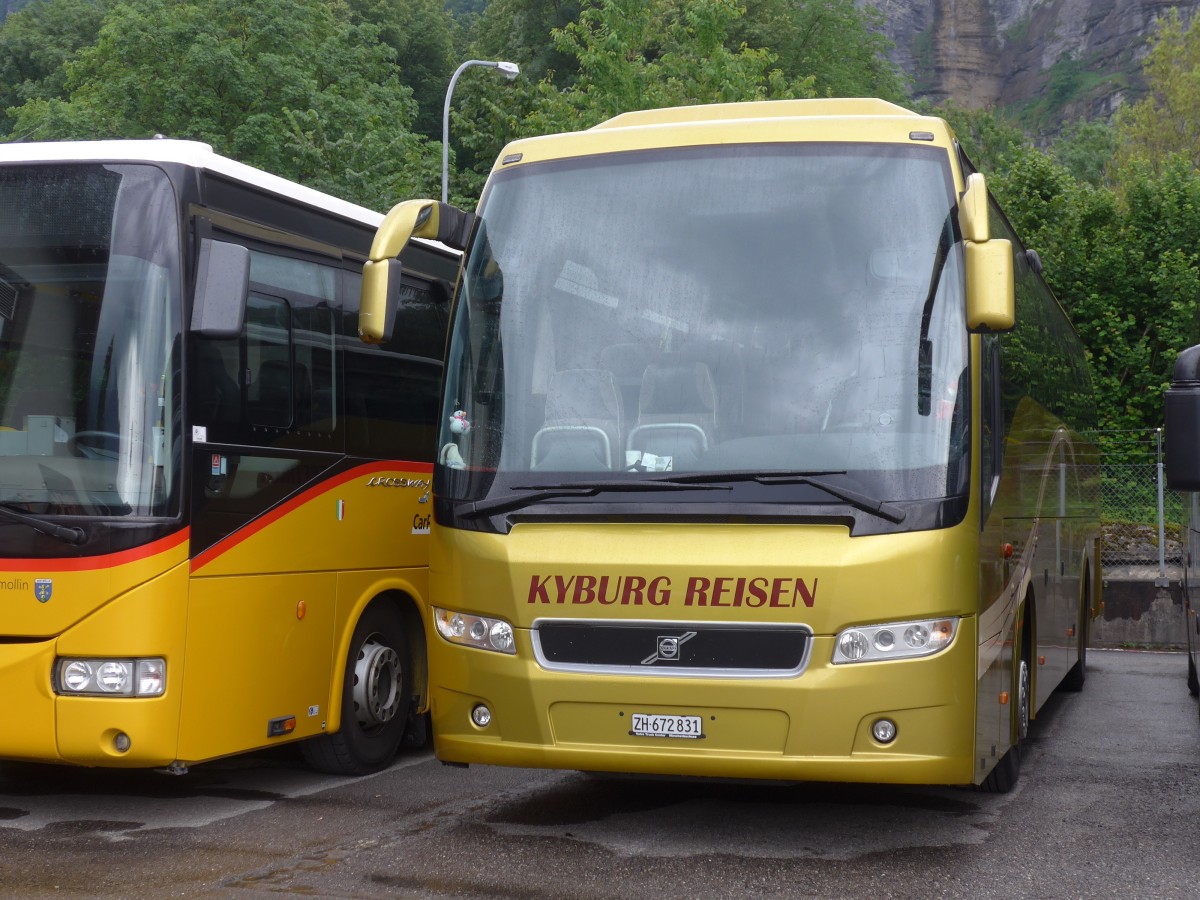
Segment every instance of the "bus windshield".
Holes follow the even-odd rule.
[[[619,494],[593,487],[568,496],[568,502],[664,503],[660,490],[639,491],[633,482],[688,485],[670,503],[729,502],[696,485],[756,482],[739,500],[754,504],[847,502],[813,482],[883,501],[923,501],[966,494],[967,472],[968,334],[964,319],[962,260],[949,162],[944,149],[910,145],[796,143],[698,147],[608,154],[528,165],[493,174],[464,271],[450,341],[438,476],[441,497],[501,503],[515,491],[620,481]]]
[[[178,210],[169,180],[162,170],[148,165],[84,164],[43,164],[0,166],[0,506],[23,514],[110,517],[175,515],[179,501],[179,438],[178,379],[180,330]]]

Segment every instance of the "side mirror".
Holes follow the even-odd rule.
[[[959,223],[965,250],[967,325],[972,332],[998,332],[1011,330],[1015,323],[1015,292],[1013,250],[1010,240],[990,238],[988,193],[984,175],[972,172],[967,178],[966,188],[959,204]]]
[[[1174,367],[1170,386],[1165,395],[1165,472],[1167,485],[1171,490],[1190,491],[1200,490],[1200,346],[1193,346],[1180,353]]]
[[[244,246],[227,242],[204,238],[200,243],[191,326],[191,332],[210,338],[231,338],[239,336],[242,331],[248,294],[250,263],[250,251]]]
[[[972,332],[999,332],[1011,330],[1015,323],[1015,303],[1014,268],[1011,241],[993,238],[985,243],[965,243],[967,326]]]
[[[376,232],[368,260],[364,265],[359,318],[359,336],[365,343],[383,343],[390,340],[400,297],[402,268],[399,256],[411,238],[416,237],[440,241],[458,250],[464,250],[476,217],[449,205],[430,200],[411,200],[399,203],[390,210]]]
[[[984,176],[979,173],[972,173],[967,177],[965,190],[959,204],[959,218],[960,230],[965,241],[976,243],[986,243],[990,236],[988,212],[988,193]]]

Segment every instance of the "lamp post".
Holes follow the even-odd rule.
[[[519,68],[516,63],[500,61],[468,60],[462,63],[453,74],[446,93],[443,116],[442,161],[442,203],[448,203],[448,156],[449,122],[451,99],[454,88],[459,77],[469,67],[478,66],[498,69],[511,82],[519,73]]]

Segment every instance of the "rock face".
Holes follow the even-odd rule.
[[[1107,117],[1130,95],[1136,97],[1141,90],[1140,67],[1159,18],[1175,7],[1187,23],[1200,7],[1200,0],[857,0],[861,4],[875,7],[883,14],[885,32],[895,45],[894,62],[913,78],[915,95],[938,102],[948,100],[967,107],[1022,107],[1040,103],[1070,117]]]

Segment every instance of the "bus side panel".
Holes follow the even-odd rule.
[[[262,746],[281,738],[299,738],[321,733],[327,711],[324,703],[329,694],[336,574],[307,572],[298,574],[196,578],[192,585],[188,619],[188,655],[180,737],[180,760],[189,761],[208,759]],[[268,722],[288,716],[295,717],[295,731],[273,738],[268,737]]]

